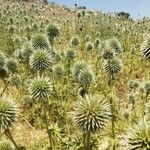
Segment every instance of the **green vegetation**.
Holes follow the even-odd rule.
[[[81,7],[72,9],[57,5],[53,3],[48,4],[38,1],[31,2],[7,1],[1,0],[0,5],[0,44],[0,145],[0,150],[102,150],[150,150],[150,83],[150,35],[149,31],[150,19],[146,18],[139,20],[133,20],[129,18],[130,14],[121,12],[115,16],[110,14],[103,14],[99,12],[93,12]]]

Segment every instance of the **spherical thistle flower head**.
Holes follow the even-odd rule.
[[[42,77],[38,76],[30,80],[29,84],[28,88],[29,86],[29,92],[32,99],[38,101],[47,101],[48,99],[51,95],[53,91],[53,86],[49,78],[48,77],[40,76]]]
[[[91,42],[87,42],[86,45],[86,51],[89,52],[93,50],[94,46],[95,45]]]
[[[101,42],[101,43],[99,47],[99,51],[101,54],[104,60],[105,59],[106,60],[114,58],[115,55],[112,49],[109,44],[109,41],[105,41]]]
[[[52,58],[50,54],[45,50],[38,50],[34,51],[30,58],[30,65],[31,69],[35,70],[39,70],[42,71],[48,69],[50,65],[52,62]]]
[[[106,60],[104,63],[104,68],[106,71],[107,72],[111,74],[115,74],[114,73],[116,74],[120,72],[122,68],[123,65],[122,64],[121,60],[117,59],[118,58],[114,58],[109,61]]]
[[[6,66],[9,72],[10,71],[12,73],[16,73],[18,68],[18,64],[16,60],[14,59],[10,59],[8,60],[7,61]]]
[[[6,64],[6,56],[2,53],[0,53],[0,69],[1,69],[5,68]]]
[[[113,38],[109,40],[109,44],[111,49],[113,49],[111,50],[115,52],[114,53],[118,54],[122,52],[122,47],[120,42],[117,38]]]
[[[73,47],[77,47],[75,46],[79,45],[80,41],[78,36],[74,36],[76,37],[72,37],[71,40],[71,44]]]
[[[5,141],[4,139],[0,141],[0,150],[14,150],[14,147],[10,141],[6,140]]]
[[[82,130],[87,132],[89,131],[93,133],[94,133],[105,128],[106,126],[106,124],[110,117],[110,106],[106,99],[99,95],[85,95],[85,98],[80,97],[80,99],[76,102],[74,110],[74,119],[77,124]]]
[[[72,73],[76,80],[78,80],[78,77],[81,71],[84,70],[88,70],[89,68],[89,67],[86,63],[86,62],[82,60],[80,61],[79,61],[75,63],[74,64],[72,69]]]
[[[4,96],[0,98],[0,130],[2,134],[4,132],[11,127],[15,121],[16,118],[18,113],[16,105],[15,105],[9,97]]]
[[[150,59],[150,36],[147,36],[144,40],[144,41],[141,46],[141,52],[143,57],[147,59]]]
[[[54,67],[53,65],[52,71],[53,69],[53,74],[57,76],[63,76],[65,71],[64,67],[61,65],[55,65]]]
[[[71,49],[67,50],[65,53],[65,56],[66,60],[70,60],[68,61],[74,60],[75,56],[75,54],[74,50],[69,50]]]
[[[45,36],[43,35],[39,35],[41,34],[34,36],[32,39],[32,47],[35,49],[41,49],[48,50],[49,49],[49,45],[47,40]]]
[[[128,132],[128,136],[130,148],[132,150],[149,150],[150,148],[150,123],[144,119],[142,119],[132,127],[130,128]]]
[[[82,70],[79,75],[78,78],[79,82],[85,87],[89,86],[93,81],[94,83],[94,76],[92,71],[88,69],[89,70]]]
[[[47,26],[46,31],[47,35],[49,39],[53,39],[59,36],[60,34],[60,32],[58,26],[53,24],[51,24]]]

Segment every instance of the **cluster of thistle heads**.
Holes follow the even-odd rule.
[[[98,81],[97,77],[100,69],[106,73],[108,78],[108,86],[111,87],[117,82],[117,77],[123,66],[124,47],[127,45],[126,36],[128,35],[132,38],[131,54],[135,54],[137,50],[141,49],[141,58],[149,61],[150,55],[150,36],[145,37],[143,43],[136,46],[132,43],[141,43],[140,38],[142,34],[147,28],[146,18],[137,22],[132,22],[132,20],[122,21],[116,17],[106,14],[105,15],[99,14],[94,15],[92,12],[83,10],[76,10],[76,17],[74,21],[77,25],[75,27],[69,19],[64,19],[62,24],[57,20],[56,22],[59,26],[52,22],[56,19],[50,20],[40,15],[42,9],[46,9],[48,6],[39,6],[38,4],[34,4],[30,7],[31,15],[26,9],[24,3],[21,2],[16,5],[12,4],[4,5],[1,9],[0,17],[3,23],[6,22],[6,31],[9,42],[12,43],[12,50],[7,52],[0,52],[0,78],[6,86],[6,89],[5,88],[1,90],[0,105],[0,132],[5,133],[12,126],[18,113],[16,105],[9,96],[5,96],[4,92],[7,88],[7,84],[18,89],[22,86],[28,87],[27,91],[29,94],[31,99],[36,103],[45,104],[49,105],[51,99],[61,98],[56,90],[55,84],[58,80],[62,86],[66,86],[68,92],[69,90],[68,83],[77,86],[77,91],[73,86],[70,90],[76,91],[77,100],[73,106],[73,119],[83,132],[87,134],[89,133],[94,134],[98,133],[108,125],[111,118],[111,107],[109,101],[106,96],[99,94],[95,91],[95,87],[99,81]],[[143,149],[147,150],[150,149],[150,126],[147,119],[142,119],[134,126],[129,131],[129,144],[131,145],[131,149]],[[150,84],[148,80],[142,83],[136,80],[131,80],[128,85],[129,89],[128,98],[128,104],[132,105],[132,111],[134,111],[134,106],[139,98],[145,102],[145,110],[149,109]],[[9,148],[10,144],[6,140],[4,143],[0,144],[0,149],[4,149],[3,144]],[[129,118],[129,108],[128,106],[124,113],[125,118]],[[71,25],[73,26],[73,34],[69,34],[68,32]],[[123,39],[116,38],[124,34]],[[96,31],[95,35],[89,34]],[[134,40],[133,36],[137,37],[135,41]],[[37,17],[33,17],[36,13]]]

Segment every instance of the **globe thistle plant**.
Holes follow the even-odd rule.
[[[14,123],[17,116],[17,112],[18,113],[16,105],[12,102],[11,101],[13,100],[9,100],[11,99],[5,96],[4,96],[0,98],[0,129],[1,133],[3,133],[11,127],[12,127],[12,126]]]
[[[35,50],[31,56],[30,61],[30,65],[31,69],[40,71],[41,72],[49,68],[49,66],[52,62],[52,58],[51,56],[47,51],[43,50],[36,50],[36,52]]]
[[[101,43],[99,47],[99,50],[102,55],[103,59],[108,60],[114,58],[115,55],[113,51],[110,46],[108,41],[105,41],[101,42]]]
[[[144,119],[142,119],[132,127],[130,128],[128,132],[128,136],[130,148],[130,150],[149,150],[150,148],[150,123]]]
[[[14,148],[12,144],[7,140],[3,140],[1,141],[0,142],[0,150],[14,150]]]
[[[87,150],[89,150],[90,144],[90,137],[91,133],[95,133],[105,128],[108,121],[110,117],[110,106],[106,99],[99,95],[85,95],[85,98],[80,97],[80,98],[75,105],[74,110],[74,119],[76,123],[83,131],[87,133],[86,138],[86,142],[85,146]]]
[[[66,60],[70,61],[74,59],[75,58],[75,54],[74,50],[68,50],[65,52],[65,56]]]
[[[86,51],[89,52],[93,50],[94,46],[95,45],[91,42],[87,42],[86,45]]]
[[[82,70],[88,70],[89,68],[89,67],[86,63],[85,61],[78,61],[80,62],[76,62],[73,66],[72,71],[73,76],[78,80],[79,74],[80,74]]]
[[[104,64],[104,69],[110,74],[116,74],[120,72],[122,68],[122,64],[121,60],[114,58],[109,61],[106,61]]]
[[[54,39],[60,35],[60,33],[59,29],[56,25],[52,24],[51,24],[46,28],[46,32],[49,40],[52,47],[52,51],[53,49],[54,43]]]
[[[42,77],[38,76],[34,78],[35,79],[30,80],[29,87],[29,92],[32,99],[38,101],[42,101],[49,100],[47,99],[51,96],[53,89],[53,87],[51,82],[49,78],[48,77],[40,76]]]
[[[110,119],[110,106],[106,99],[99,95],[86,95],[85,98],[80,97],[79,101],[75,104],[74,111],[74,117],[75,121],[83,131],[89,131],[93,133],[94,133],[105,128],[106,126],[107,121]]]
[[[49,45],[47,39],[46,40],[45,36],[41,35],[37,35],[33,37],[32,41],[32,45],[34,49],[41,49],[48,50],[49,49]]]
[[[144,41],[141,46],[141,51],[144,58],[149,59],[150,59],[150,37],[149,36],[145,38]]]
[[[82,86],[88,88],[86,87],[90,87],[89,86],[93,81],[94,83],[94,76],[91,70],[82,70],[79,75],[78,79]]]
[[[77,47],[75,46],[79,45],[79,41],[80,43],[79,38],[79,37],[76,36],[71,38],[71,43],[72,47]]]
[[[115,53],[121,53],[122,52],[122,48],[121,44],[117,38],[113,38],[109,40],[109,44],[112,49]]]
[[[53,65],[52,71],[53,69],[53,73],[55,76],[59,76],[59,77],[63,75],[64,75],[64,67],[61,65],[55,65],[54,67]]]

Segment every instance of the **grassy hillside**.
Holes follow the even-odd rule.
[[[120,16],[91,11],[77,8],[71,9],[64,6],[60,6],[54,3],[46,4],[40,1],[29,2],[17,1],[7,1],[1,0],[0,5],[0,94],[0,150],[21,150],[25,149],[30,150],[124,150],[136,149],[134,150],[150,150],[150,127],[149,123],[150,107],[150,39],[149,33],[150,19],[146,18],[139,20],[134,20]]]

